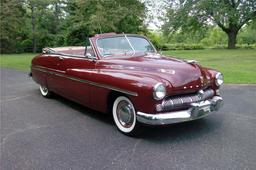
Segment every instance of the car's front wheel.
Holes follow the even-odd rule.
[[[121,96],[116,98],[113,104],[112,112],[114,121],[118,129],[119,130],[123,133],[127,135],[134,136],[139,134],[140,131],[141,133],[141,127],[139,123],[139,122],[136,121],[136,112],[134,107],[132,103],[128,98],[124,96]]]
[[[42,96],[47,98],[51,97],[52,94],[47,87],[40,85],[39,90],[40,88],[40,92]]]

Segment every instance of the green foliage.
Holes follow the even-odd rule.
[[[176,44],[163,44],[162,47],[163,50],[195,50],[204,49],[205,47],[201,44],[190,44],[178,43]]]
[[[0,36],[1,34],[0,41],[1,42],[0,49],[0,53],[17,52],[19,45],[18,41],[19,42],[23,37],[23,27],[24,20],[23,16],[25,15],[25,11],[22,7],[22,2],[18,0],[1,0],[0,19]]]
[[[200,28],[199,28],[195,31],[185,31],[185,30],[177,32],[172,32],[167,35],[167,42],[170,43],[184,43],[188,44],[190,43],[195,44],[200,42],[203,38],[207,36],[208,32],[212,31],[210,27],[202,27]]]
[[[143,1],[139,0],[2,0],[0,14],[0,36],[0,53],[40,52],[43,47],[52,46],[50,47],[70,45],[85,45],[85,39],[96,34],[105,32],[130,33],[136,33],[146,35],[153,43],[157,49],[193,49],[225,47],[228,41],[228,36],[222,30],[224,29],[216,22],[219,21],[226,28],[231,23],[235,22],[239,18],[239,23],[248,14],[255,8],[255,1],[250,0],[245,2],[241,0],[236,10],[230,7],[230,5],[218,0],[189,0],[167,1],[170,3],[167,11],[165,23],[163,26],[163,32],[151,32],[146,29],[146,15],[147,9],[144,5],[152,0]],[[252,44],[256,44],[256,19],[250,20],[255,16],[254,12],[249,18],[248,25],[243,25],[237,38],[238,48],[254,48]],[[210,21],[208,16],[214,16],[213,21],[221,28],[218,28]],[[220,3],[224,8],[218,8]],[[160,9],[159,15],[164,13]],[[247,7],[254,4],[252,8]],[[238,13],[244,14],[239,16]],[[229,9],[229,12],[224,12]],[[233,2],[238,3],[238,1]]]
[[[145,27],[143,23],[143,19],[145,18],[145,7],[142,3],[137,0],[110,0],[106,1],[98,0],[72,0],[68,5],[70,15],[67,22],[69,23],[66,42],[68,44],[82,45],[86,37],[95,35],[95,34],[107,32],[115,32],[120,33],[125,32],[132,33],[145,32]]]
[[[206,38],[201,39],[200,43],[204,44],[206,46],[214,46],[224,44],[228,43],[227,42],[227,35],[220,29],[216,27],[209,29],[205,37]]]
[[[163,49],[168,50],[172,50],[193,49],[208,49],[206,48],[222,49],[227,48],[227,43],[228,39],[227,35],[219,28],[217,27],[207,26],[209,27],[198,29],[197,31],[191,32],[178,32],[170,33],[161,45]],[[236,47],[236,48],[255,49],[254,44],[255,46],[256,40],[255,42],[256,36],[256,29],[252,28],[253,24],[249,25],[245,25],[241,31],[238,37],[238,43]]]
[[[26,24],[28,30],[30,30],[27,34],[29,39],[32,41],[32,48],[34,52],[40,52],[43,47],[48,46],[54,46],[57,44],[56,41],[56,37],[57,37],[61,36],[62,32],[61,31],[64,19],[64,17],[63,19],[65,13],[63,4],[64,5],[65,1],[59,0],[27,0],[24,4],[24,8],[26,8],[27,20]],[[61,44],[62,45],[64,44],[64,40]],[[60,42],[58,42],[59,46]]]
[[[163,45],[165,41],[163,35],[161,33],[153,32],[148,32],[146,33],[147,39],[148,37],[151,42],[152,42],[156,49],[157,49],[161,50],[163,47]]]
[[[249,25],[241,29],[240,34],[238,36],[238,43],[241,44],[251,44],[256,43],[256,25],[255,27],[254,23],[250,23]]]
[[[84,45],[86,37],[92,36],[98,33],[111,32],[115,32],[120,33],[124,32],[129,33],[133,33],[146,32],[146,28],[144,24],[145,12],[145,5],[138,0],[58,0],[24,0],[20,1],[16,0],[1,0],[1,17],[0,21],[1,27],[1,53],[27,52],[30,51],[39,52],[43,47],[52,46],[77,45]]]
[[[256,18],[256,0],[232,0],[234,1],[226,0],[179,0],[177,1],[170,1],[170,4],[166,14],[165,23],[162,28],[167,36],[171,32],[190,32],[198,29],[203,26],[208,25],[214,23],[224,32],[228,35],[228,48],[235,48],[236,40],[237,35],[240,29],[247,23],[252,20]]]

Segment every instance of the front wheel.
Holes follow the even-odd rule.
[[[135,136],[139,134],[140,131],[141,133],[141,127],[139,123],[139,122],[136,121],[136,112],[134,107],[132,103],[127,97],[121,96],[116,98],[113,104],[112,112],[114,120],[115,123],[118,129],[118,130],[127,135],[131,136]]]
[[[47,98],[51,97],[52,94],[47,87],[40,85],[39,90],[40,88],[40,92],[42,96]]]

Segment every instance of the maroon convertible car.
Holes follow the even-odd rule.
[[[31,71],[31,75],[35,81],[40,85],[40,92],[45,97],[49,97],[53,92],[95,110],[106,113],[112,112],[114,121],[118,129],[123,133],[129,135],[134,135],[139,131],[142,124],[151,125],[165,125],[198,119],[208,115],[211,112],[219,110],[223,102],[219,89],[223,81],[223,75],[215,70],[199,66],[195,61],[180,60],[158,54],[151,42],[146,38],[142,36],[130,34],[123,34],[108,33],[104,34],[99,34],[89,38],[90,45],[83,47],[74,47],[44,48],[43,53],[37,56],[32,60]]]

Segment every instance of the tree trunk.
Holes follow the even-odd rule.
[[[31,4],[31,16],[32,30],[32,39],[33,49],[33,53],[36,53],[37,51],[36,36],[35,31],[36,33],[35,26],[36,26],[35,19],[35,10],[34,12],[35,8],[34,10],[34,4]]]
[[[59,22],[60,8],[59,4],[57,3],[59,2],[55,2],[54,5],[54,22],[55,20],[54,34],[57,34],[58,30]]]
[[[238,31],[233,29],[231,29],[228,33],[227,31],[228,39],[228,49],[235,49],[236,47],[236,40]]]

